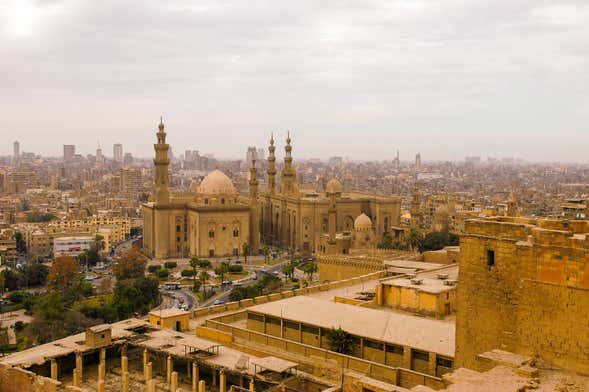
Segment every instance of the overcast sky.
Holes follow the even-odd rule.
[[[281,156],[287,129],[291,129],[295,158],[346,156],[356,159],[393,159],[397,148],[406,161],[420,151],[424,160],[461,160],[466,155],[505,157],[514,156],[532,160],[589,162],[589,1],[495,0],[288,1],[54,0],[0,0],[0,155],[10,154],[13,140],[19,139],[23,150],[61,156],[63,143],[76,144],[79,153],[93,153],[99,141],[107,157],[112,155],[112,143],[120,142],[136,156],[151,157],[159,116],[164,115],[169,141],[177,155],[188,148],[221,156],[243,158],[247,145],[265,146],[271,130],[276,133]]]

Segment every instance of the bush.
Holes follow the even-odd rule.
[[[205,260],[198,260],[197,265],[201,268],[209,268],[211,266],[211,262],[209,260],[203,259]]]
[[[168,278],[169,276],[169,270],[165,269],[159,269],[161,270],[157,271],[157,276],[160,278]]]
[[[162,268],[161,265],[149,265],[147,268],[148,272],[151,273],[155,273],[161,269]]]
[[[195,274],[193,270],[182,270],[181,272],[181,276],[184,277],[193,277]]]
[[[228,270],[228,272],[233,273],[238,273],[243,272],[243,266],[241,265],[235,264],[233,265],[229,265]]]
[[[164,267],[167,269],[173,269],[177,267],[177,263],[173,261],[167,261],[164,263]]]

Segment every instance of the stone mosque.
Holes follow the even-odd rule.
[[[324,194],[312,189],[305,189],[299,185],[293,163],[291,138],[289,133],[286,141],[284,164],[278,184],[274,139],[272,135],[268,149],[267,187],[262,192],[258,191],[258,176],[254,160],[250,170],[249,193],[247,197],[239,195],[230,178],[218,169],[209,173],[199,185],[192,187],[191,192],[169,193],[169,162],[164,123],[160,121],[155,148],[155,190],[153,200],[143,205],[144,221],[143,239],[146,253],[154,258],[187,257],[193,255],[201,257],[220,257],[240,254],[244,243],[248,243],[253,254],[258,253],[262,244],[296,251],[327,254],[346,253],[353,248],[365,249],[375,247],[385,233],[394,231],[399,227],[401,203],[399,197],[356,192],[345,192],[340,181],[334,178],[328,182]]]

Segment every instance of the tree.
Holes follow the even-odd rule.
[[[406,241],[411,249],[418,249],[421,245],[423,239],[421,233],[415,229],[411,229],[407,235],[406,240]]]
[[[291,262],[287,263],[282,266],[282,272],[285,276],[285,281],[288,280],[288,277],[294,275],[295,265],[291,260]]]
[[[194,291],[198,291],[199,290],[194,290],[195,285],[196,287],[197,277],[197,268],[199,265],[200,260],[198,257],[194,256],[193,255],[190,259],[189,263],[192,269],[193,273],[192,278],[193,276],[193,289]]]
[[[380,243],[379,245],[378,243],[378,248],[383,249],[393,249],[393,240],[389,233],[385,232]]]
[[[419,248],[419,252],[439,250],[442,249],[446,246],[458,245],[460,239],[454,234],[446,232],[448,231],[437,232],[429,232],[423,239]]]
[[[250,253],[250,244],[246,242],[242,244],[242,255],[243,253],[245,263],[247,263],[247,258]]]
[[[159,298],[158,281],[155,279],[142,276],[138,278],[118,281],[116,285],[112,303],[116,310],[119,319],[125,319],[130,317],[137,313],[141,315],[145,314],[154,306],[158,303]]]
[[[121,252],[115,259],[115,264],[113,268],[113,272],[118,280],[130,279],[144,277],[147,261],[146,257],[139,252],[134,246],[125,251]]]
[[[303,266],[303,270],[308,277],[309,281],[312,281],[313,275],[316,271],[317,273],[317,264],[312,262],[308,262]]]
[[[353,355],[355,351],[357,346],[357,342],[352,335],[345,331],[340,327],[336,328],[338,329],[332,328],[326,332],[326,337],[328,341],[328,346],[330,350],[343,354],[349,355]]]
[[[220,277],[221,283],[223,283],[224,279],[223,280],[225,273],[226,275],[229,269],[229,263],[225,262],[221,262],[221,264],[215,270],[215,274],[219,275]]]
[[[201,283],[203,290],[203,294],[207,295],[206,294],[206,283],[210,278],[210,276],[208,272],[206,271],[201,271],[199,275],[199,280]]]
[[[262,249],[262,250],[264,257],[264,262],[267,263],[269,259],[270,249],[269,247],[265,245]]]
[[[54,259],[47,278],[49,285],[55,290],[59,292],[63,292],[72,285],[79,275],[76,259],[68,255],[64,255]]]

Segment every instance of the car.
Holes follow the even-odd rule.
[[[225,302],[219,299],[218,299],[214,301],[213,304],[214,305],[220,305],[224,303]]]

